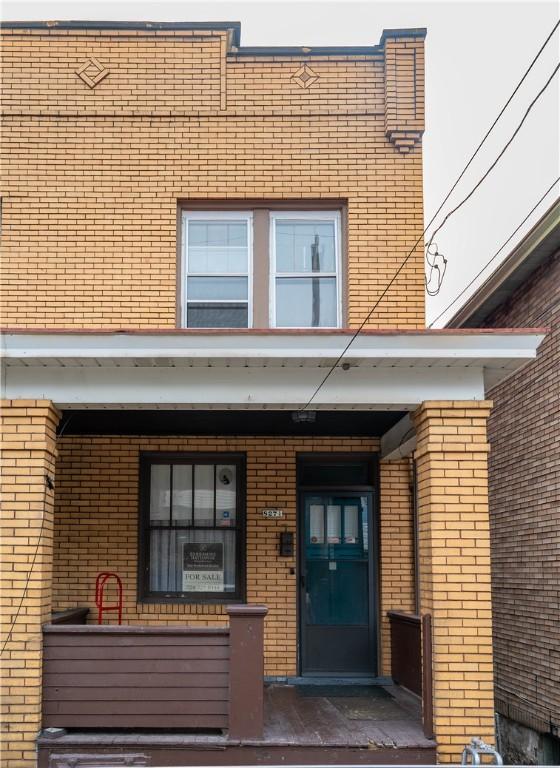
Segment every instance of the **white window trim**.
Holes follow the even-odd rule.
[[[253,327],[253,211],[222,211],[218,210],[208,211],[189,211],[183,210],[181,224],[182,228],[181,239],[181,284],[180,305],[181,327],[187,328],[188,284],[187,278],[189,274],[188,269],[187,237],[189,221],[212,220],[243,220],[247,222],[248,240],[248,273],[196,273],[196,276],[231,277],[248,277],[248,328]],[[241,303],[240,300],[224,299],[218,303]],[[222,330],[228,330],[224,326]]]
[[[290,219],[335,221],[335,245],[336,273],[321,273],[322,277],[335,277],[336,283],[336,326],[318,326],[322,328],[340,328],[342,324],[342,282],[341,231],[341,216],[339,211],[298,211],[271,211],[269,219],[270,264],[269,287],[269,326],[273,328],[296,327],[314,329],[314,326],[276,326],[276,277],[304,277],[309,278],[312,273],[276,273],[276,253],[275,222],[281,220]]]

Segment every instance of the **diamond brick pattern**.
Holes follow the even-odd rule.
[[[308,88],[314,84],[320,77],[306,64],[304,64],[293,74],[291,79],[301,87],[304,88]]]
[[[94,89],[103,79],[109,75],[109,71],[99,60],[92,56],[91,56],[75,71],[78,76],[89,88]]]

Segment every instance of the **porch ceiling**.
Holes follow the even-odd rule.
[[[121,332],[108,331],[62,332],[6,331],[2,340],[4,367],[4,393],[7,398],[47,398],[62,408],[194,408],[203,409],[246,408],[296,409],[303,406],[352,338],[353,330],[317,331],[197,331],[193,330]],[[344,360],[346,370],[338,367],[312,403],[315,409],[410,410],[426,399],[484,399],[485,382],[490,387],[533,358],[545,333],[544,329],[482,330],[445,330],[429,331],[366,331],[356,338]]]
[[[289,410],[268,410],[248,413],[242,410],[217,411],[197,410],[99,410],[69,410],[64,412],[61,424],[65,435],[158,435],[280,436],[326,436],[381,437],[405,415],[403,411],[321,411],[313,422],[293,422]]]

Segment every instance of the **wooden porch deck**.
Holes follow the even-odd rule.
[[[169,766],[192,765],[242,765],[303,764],[314,765],[359,764],[435,764],[435,743],[423,736],[418,701],[397,686],[362,686],[284,685],[270,684],[265,689],[265,725],[263,738],[258,740],[235,740],[222,733],[189,733],[174,731],[136,731],[70,732],[56,739],[50,739],[43,735],[38,739],[40,768],[63,768],[71,757],[74,768],[102,764],[91,761],[96,756],[106,765]]]
[[[421,720],[421,709],[415,698],[396,686],[326,686],[313,684],[300,686],[270,685],[265,690],[265,730],[264,739],[267,743],[292,744],[299,746],[326,746],[371,748],[380,747],[433,747],[434,743],[424,737]]]

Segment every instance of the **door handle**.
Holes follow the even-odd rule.
[[[302,589],[305,588],[305,577],[303,573],[301,573],[300,576],[300,586]]]

